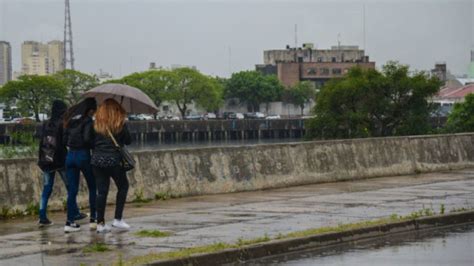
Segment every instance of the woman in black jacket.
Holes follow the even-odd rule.
[[[58,172],[67,189],[67,183],[65,171],[65,162],[67,150],[63,140],[63,128],[62,120],[68,106],[62,101],[56,99],[52,104],[51,114],[50,119],[44,122],[38,135],[39,139],[39,148],[38,165],[43,172],[43,187],[39,207],[39,227],[48,226],[53,224],[47,217],[47,209],[48,201],[51,195],[56,174]]]
[[[117,101],[110,99],[106,99],[99,107],[95,116],[94,131],[94,138],[91,165],[93,166],[93,172],[96,179],[98,191],[97,204],[97,220],[98,224],[97,229],[97,233],[104,233],[110,231],[110,227],[105,224],[104,215],[111,177],[113,179],[117,187],[115,215],[112,226],[121,229],[129,230],[130,226],[123,220],[123,211],[129,187],[129,183],[125,171],[122,166],[122,161],[121,154],[115,145],[112,136],[120,146],[131,144],[131,138],[127,127],[125,123],[126,112]]]
[[[90,228],[95,230],[97,225],[96,220],[96,199],[97,195],[96,182],[93,175],[90,162],[91,158],[90,151],[92,147],[93,129],[93,121],[92,117],[97,108],[96,102],[94,98],[87,98],[69,109],[64,120],[64,141],[68,149],[66,160],[66,171],[68,183],[67,212],[67,220],[64,230],[66,233],[80,231],[80,226],[74,221],[87,217],[84,215],[76,216],[77,211],[74,209],[77,204],[77,197],[79,186],[80,173],[82,172],[86,180],[89,191],[90,219]]]

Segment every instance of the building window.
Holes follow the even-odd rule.
[[[336,62],[336,57],[332,57],[332,62]]]
[[[333,68],[332,70],[332,74],[335,75],[341,75],[342,71],[340,68]]]
[[[307,70],[307,74],[310,75],[316,75],[317,73],[316,68],[310,68]]]
[[[320,70],[320,74],[323,75],[329,75],[330,71],[329,72],[329,68],[321,68]]]
[[[317,62],[322,62],[322,60],[323,62],[322,57],[318,57],[317,60]]]

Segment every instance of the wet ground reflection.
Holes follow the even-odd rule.
[[[401,236],[388,236],[379,240],[365,243],[352,243],[341,247],[324,250],[316,250],[277,256],[267,258],[243,263],[243,265],[390,265],[467,265],[474,265],[474,224],[457,227],[449,228],[441,230],[425,232],[418,232]]]

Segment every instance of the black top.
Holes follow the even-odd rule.
[[[69,122],[67,127],[64,131],[64,135],[63,139],[66,144],[66,146],[72,150],[91,149],[93,146],[93,121],[91,117],[87,116],[80,116],[80,115],[72,118]]]
[[[116,158],[120,156],[120,152],[115,145],[109,135],[103,135],[93,131],[93,155],[108,156],[114,157]],[[125,124],[121,131],[117,134],[114,134],[114,137],[120,146],[129,145],[131,144],[131,137],[127,125]]]

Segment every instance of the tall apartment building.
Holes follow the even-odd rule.
[[[0,41],[0,86],[4,85],[5,84],[12,79],[12,65],[11,50],[11,46],[9,42],[4,41]]]
[[[293,86],[300,81],[309,81],[313,82],[318,86],[322,86],[328,79],[341,77],[348,72],[349,69],[355,66],[359,66],[362,68],[375,68],[375,62],[370,62],[364,51],[355,46],[348,46],[344,45],[332,46],[331,49],[315,49],[312,43],[305,43],[302,47],[294,48],[286,47],[286,49],[264,51],[264,64],[256,65],[256,69],[265,74],[272,74],[276,75],[283,85],[288,87]]]
[[[45,44],[39,42],[31,41],[25,41],[22,45],[22,74],[35,75],[47,75],[56,73],[56,72],[64,70],[63,62],[64,54],[64,45],[62,41],[51,41]]]

